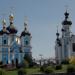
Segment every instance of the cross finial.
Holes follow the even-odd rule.
[[[65,20],[67,20],[69,15],[68,10],[68,6],[66,4],[65,8],[66,6],[66,12],[64,13],[65,17]]]
[[[57,24],[57,34],[56,32],[57,37],[59,37],[58,26]]]
[[[14,12],[14,7],[10,7],[10,12],[9,19],[12,24],[14,17],[13,10]]]
[[[70,6],[66,5],[65,4],[66,12],[68,11],[68,7]]]
[[[27,25],[28,23],[28,18],[29,17],[25,16],[25,21],[24,21]]]
[[[24,24],[25,30],[26,31],[28,27],[27,28],[28,24],[28,18],[29,17],[25,16]]]
[[[10,13],[13,13],[14,14],[15,9],[12,5],[12,7],[10,7]]]
[[[58,32],[58,24],[57,26],[57,34]]]

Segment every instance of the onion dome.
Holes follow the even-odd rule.
[[[59,33],[56,33],[57,36],[59,36]]]
[[[9,34],[9,32],[6,28],[6,20],[4,19],[2,20],[3,28],[0,32],[0,35],[7,34]]]
[[[61,46],[61,43],[59,37],[60,34],[58,32],[58,26],[57,28],[57,34],[56,32],[57,39],[56,40],[58,45]]]
[[[69,21],[68,20],[69,13],[67,11],[63,14],[65,15],[65,19],[62,23],[62,25],[72,25],[72,23],[73,22]]]
[[[27,29],[27,23],[24,23],[24,25],[25,27],[23,32],[21,33],[21,37],[26,35],[30,36],[31,35],[29,31]]]
[[[57,44],[60,46],[62,46],[61,42],[59,38],[55,39],[57,40]]]
[[[14,26],[13,21],[14,17],[13,14],[10,14],[9,17],[10,24],[7,28],[7,29],[10,33],[11,34],[16,34],[17,32],[17,30]]]
[[[56,34],[57,38],[58,38],[60,34],[59,35],[58,28],[57,26],[57,33]]]
[[[67,31],[66,30],[62,28],[61,31],[63,32]]]
[[[12,13],[9,15],[9,19],[11,23],[12,22],[14,18],[14,15]]]
[[[60,41],[60,39],[58,38],[55,40]]]

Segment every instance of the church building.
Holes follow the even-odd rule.
[[[67,11],[64,13],[65,17],[64,21],[62,23],[62,29],[61,30],[62,34],[63,35],[59,36],[60,35],[57,29],[56,37],[57,36],[55,43],[55,59],[56,59],[58,63],[60,63],[65,60],[71,58],[69,57],[75,56],[75,36],[73,33],[72,35],[71,29],[70,29],[72,25],[72,21],[69,20],[69,13]]]
[[[28,25],[25,21],[24,24],[24,29],[21,33],[19,37],[17,34],[18,30],[15,28],[14,23],[14,15],[11,13],[9,16],[9,26],[6,26],[6,21],[4,18],[2,21],[3,27],[0,31],[0,62],[2,62],[4,64],[9,64],[16,63],[17,60],[19,62],[17,63],[22,63],[24,59],[24,57],[27,53],[31,58],[32,56],[31,48],[32,50],[31,43],[31,33],[29,32],[27,27]]]

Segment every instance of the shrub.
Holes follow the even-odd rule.
[[[75,66],[73,65],[69,65],[67,68],[67,73],[75,72]]]
[[[27,74],[27,73],[26,69],[21,68],[20,70],[19,68],[18,75],[23,75]]]
[[[45,71],[46,74],[53,73],[54,71],[54,69],[50,66],[46,68]]]
[[[56,65],[55,69],[58,70],[62,69],[62,65]]]
[[[75,57],[73,56],[71,56],[69,60],[70,65],[71,64],[74,64],[75,66]]]
[[[41,66],[40,69],[40,71],[45,72],[46,67],[45,66]]]
[[[54,72],[54,68],[51,66],[46,66],[44,65],[40,67],[40,71],[47,74],[52,73]]]
[[[24,60],[18,65],[20,69],[21,68],[27,68],[29,65],[27,61],[25,60]]]
[[[67,59],[68,60],[64,60],[60,63],[63,64],[69,64],[69,60]]]
[[[6,75],[4,70],[2,69],[0,69],[0,75]]]

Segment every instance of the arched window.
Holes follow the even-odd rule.
[[[28,45],[28,41],[24,41],[26,42],[26,45]]]
[[[6,44],[6,40],[4,40],[4,44]]]

